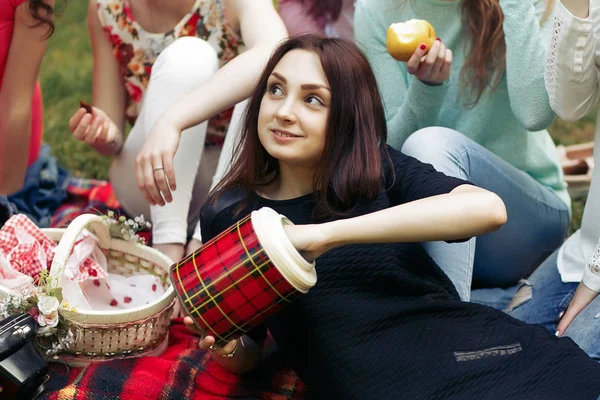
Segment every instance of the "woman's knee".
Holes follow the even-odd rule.
[[[433,158],[446,154],[453,153],[461,149],[466,147],[466,142],[471,140],[459,132],[449,128],[441,127],[431,127],[423,128],[413,133],[405,142],[402,147],[402,152],[425,162],[431,162]]]
[[[219,69],[219,63],[217,54],[213,47],[207,42],[199,38],[191,37],[182,37],[175,41],[162,51],[155,62],[152,72],[151,79],[167,79],[171,80],[175,83],[180,82],[185,83],[188,87],[201,82],[213,75]]]

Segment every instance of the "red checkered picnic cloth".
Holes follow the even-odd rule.
[[[18,214],[11,217],[0,230],[0,251],[15,270],[31,277],[37,279],[41,271],[50,268],[54,255],[54,251],[56,244],[46,235],[24,214]],[[99,264],[89,257],[80,266],[80,274],[77,280],[80,281],[92,277],[102,278],[106,276],[106,272],[101,268]],[[26,235],[32,237],[35,241],[23,241]],[[79,243],[82,239],[79,239],[75,244]]]

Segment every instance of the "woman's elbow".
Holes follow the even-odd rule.
[[[549,104],[545,105],[546,111],[542,113],[539,108],[533,109],[525,108],[521,109],[519,115],[518,113],[518,118],[523,126],[527,131],[534,132],[540,131],[548,128],[554,121],[556,117],[556,114]]]
[[[508,218],[505,205],[502,199],[497,195],[495,193],[489,192],[487,198],[488,196],[488,202],[487,206],[488,212],[488,225],[491,231],[495,231],[499,229],[506,223]]]

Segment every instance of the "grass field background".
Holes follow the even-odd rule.
[[[41,69],[40,77],[44,100],[44,114],[45,134],[44,139],[52,148],[53,154],[59,161],[61,165],[73,172],[75,176],[103,179],[107,179],[110,159],[98,154],[85,144],[73,139],[68,128],[68,120],[77,109],[81,100],[91,101],[92,58],[86,23],[87,0],[68,1],[67,6],[61,5],[60,15],[56,21],[56,30],[50,41]],[[550,132],[556,143],[566,145],[585,142],[593,140],[595,125],[595,112],[575,123],[568,123],[557,119],[551,127]],[[584,199],[576,199],[573,203],[573,217],[572,230],[579,226]]]

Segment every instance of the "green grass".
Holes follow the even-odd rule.
[[[101,179],[107,179],[110,159],[98,154],[86,145],[74,139],[68,128],[69,119],[79,106],[80,99],[91,101],[92,58],[86,23],[87,1],[69,1],[62,14],[56,21],[56,31],[50,41],[41,69],[40,77],[44,99],[44,107],[45,141],[52,147],[53,153],[62,165],[78,176]],[[593,140],[595,125],[595,112],[575,123],[568,123],[557,119],[549,130],[556,143],[566,145],[585,142]],[[572,230],[579,226],[585,199],[578,199],[573,201],[573,215]]]

